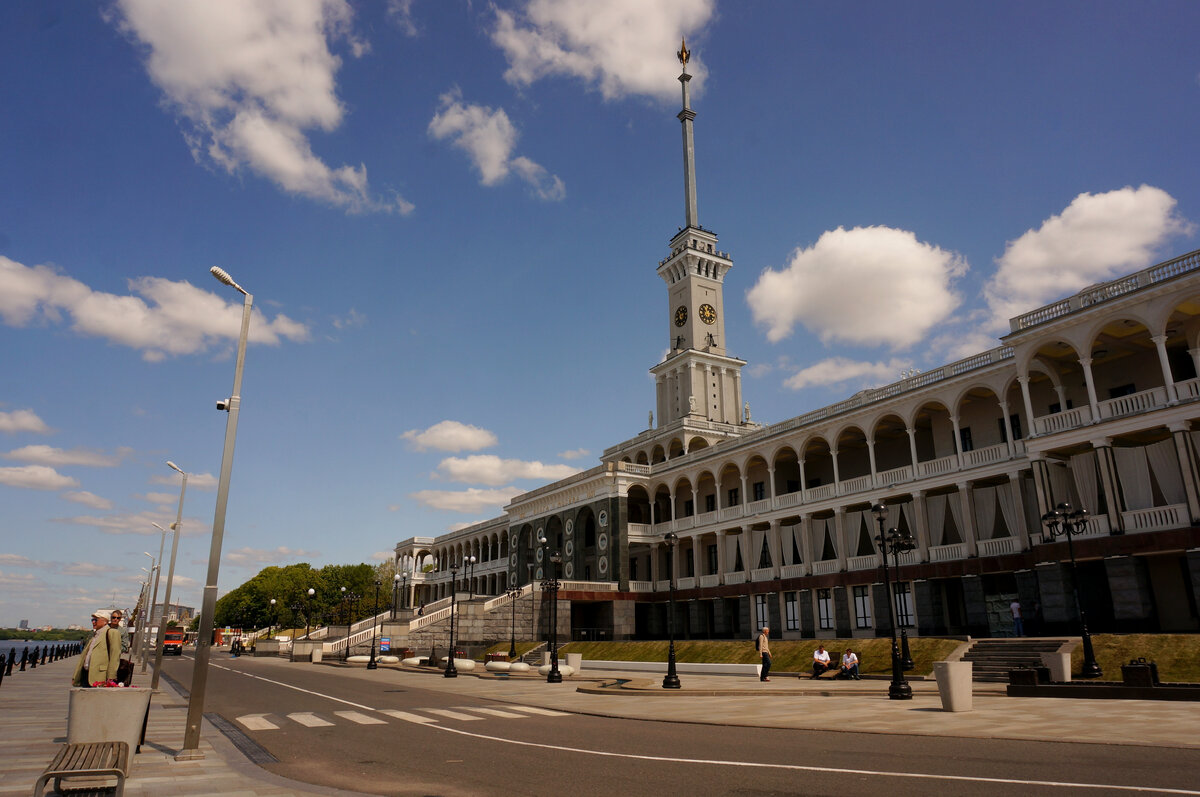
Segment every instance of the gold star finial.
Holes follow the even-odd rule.
[[[690,52],[686,46],[686,40],[685,38],[681,40],[681,49],[676,55],[685,69],[690,57]]]

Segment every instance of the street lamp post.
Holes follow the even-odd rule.
[[[666,689],[680,689],[681,685],[676,669],[676,658],[673,627],[675,611],[675,596],[674,591],[675,577],[674,573],[675,555],[675,547],[679,538],[675,532],[666,532],[665,540],[668,546],[668,568],[669,590],[668,624],[669,644],[667,673],[664,677],[662,687]]]
[[[536,614],[536,587],[533,580],[534,563],[527,563],[528,581],[531,587],[531,640],[536,642]]]
[[[158,590],[161,577],[161,564],[165,547],[166,529],[157,523],[151,523],[160,530],[160,550],[156,561],[157,565],[154,569],[154,583],[150,606],[152,611],[158,600]],[[145,673],[147,665],[147,658],[145,646],[144,645],[140,672]],[[159,636],[156,642],[156,648],[161,645],[161,636],[164,626],[164,624],[160,618],[159,631]],[[145,640],[147,635],[143,635],[143,640]]]
[[[467,566],[467,570],[469,586],[469,599],[473,600],[474,585],[474,567],[477,561],[476,556],[472,554],[467,557],[465,561]]]
[[[305,594],[305,609],[306,625],[305,640],[308,641],[310,633],[311,609],[311,599],[315,593],[315,588],[309,588]]]
[[[271,609],[271,619],[268,634],[269,637],[273,638],[273,629],[276,619],[276,598],[271,598],[269,602]]]
[[[512,627],[510,644],[509,659],[510,662],[516,659],[515,635],[516,617],[516,607],[517,601],[522,591],[520,588],[512,588],[507,591],[508,597],[510,598],[512,615]]]
[[[159,568],[153,555],[148,552],[142,552],[151,559],[151,568],[148,574],[146,595],[150,602],[150,611],[147,618],[152,620],[154,600],[151,596],[150,585],[152,581],[157,584]],[[149,641],[150,622],[147,622],[146,627],[147,633],[142,634],[141,647],[141,672],[145,672],[147,664]],[[160,628],[163,624],[160,618]]]
[[[1084,678],[1098,678],[1103,676],[1102,670],[1095,658],[1091,637],[1087,626],[1086,615],[1079,597],[1077,568],[1071,537],[1083,534],[1087,529],[1089,513],[1084,507],[1073,511],[1070,503],[1059,503],[1055,509],[1045,514],[1041,519],[1044,527],[1043,542],[1049,543],[1059,536],[1065,537],[1071,566],[1072,587],[1076,610],[1080,620],[1084,659],[1080,676]]]
[[[182,478],[180,495],[177,507],[177,514],[176,521],[169,525],[174,534],[163,602],[164,608],[171,605],[174,572],[182,525],[182,510],[188,482],[188,474],[172,461],[166,461],[167,466],[180,474]],[[157,689],[161,670],[163,651],[163,641],[165,637],[165,624],[160,622],[160,628],[158,640],[156,647],[154,672],[152,677],[151,688]]]
[[[216,279],[242,293],[244,298],[232,393],[228,399],[217,402],[217,408],[228,412],[221,468],[219,478],[206,580],[203,595],[199,631],[183,746],[175,760],[191,760],[204,758],[199,745],[210,656],[220,562],[241,399],[240,395],[253,301],[253,296],[239,285],[221,267],[213,266],[210,271]]]
[[[376,646],[378,626],[378,620],[379,592],[381,585],[381,580],[377,578],[375,581],[375,605],[374,614],[372,618],[372,642],[370,658],[367,665],[367,669],[377,669],[378,665],[376,659]]]
[[[559,587],[557,576],[558,565],[562,560],[561,554],[556,551],[549,556],[551,567],[550,578],[544,583],[544,587],[550,591],[550,641],[551,645],[550,654],[550,669],[547,675],[547,683],[562,683],[562,675],[558,665],[557,646],[557,595]],[[541,536],[538,541],[545,549],[549,545],[545,536]]]
[[[398,573],[393,576],[393,596],[391,618],[394,622],[396,618],[399,600],[399,595],[401,580],[401,575]]]
[[[444,677],[449,678],[454,678],[458,675],[455,663],[455,640],[454,636],[455,628],[455,610],[456,576],[458,569],[458,563],[451,563],[450,570],[452,575],[451,586],[451,600],[450,629],[448,659],[447,665],[444,672]]]
[[[900,552],[912,550],[916,547],[910,531],[902,533],[897,528],[884,529],[887,516],[887,508],[880,502],[870,508],[878,523],[879,532],[875,539],[883,556],[883,563],[889,622],[891,627],[891,649],[892,681],[889,687],[889,699],[902,700],[912,699],[913,694],[911,686],[903,677],[903,663],[898,647],[894,605],[895,599],[888,566],[888,556],[890,551],[894,564],[898,569],[898,556]]]

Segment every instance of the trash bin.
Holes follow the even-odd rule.
[[[943,710],[953,712],[968,711],[972,709],[972,688],[973,666],[970,661],[934,661],[934,671]]]
[[[315,645],[311,651],[311,661],[314,663],[318,663],[322,662],[323,652],[323,646],[319,645]]]
[[[578,672],[581,670],[582,662],[582,654],[578,653],[566,653],[566,664],[572,668],[573,672]]]
[[[84,688],[76,687],[69,690],[67,743],[114,741],[123,741],[128,744],[131,758],[137,750],[153,690],[146,688]]]

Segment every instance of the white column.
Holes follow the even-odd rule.
[[[1013,438],[1013,431],[1008,411],[1008,404],[1003,400],[999,402],[1007,444],[1007,452],[1010,459],[1015,456],[1015,444]]]
[[[919,478],[918,467],[918,460],[915,439],[916,428],[905,428],[909,438],[911,462],[913,472],[913,478]]]
[[[876,485],[876,478],[878,473],[877,469],[875,453],[875,442],[873,438],[866,438],[866,442],[868,449],[870,470],[872,477],[872,485]]]
[[[773,506],[776,495],[775,476],[775,469],[773,464],[768,466],[768,487],[767,496],[771,501]]]
[[[838,450],[832,446],[830,450],[833,466],[835,489],[835,494],[840,494],[840,479],[837,453],[838,455]]]
[[[745,420],[741,416],[742,408],[742,392],[740,376],[740,370],[732,370],[733,378],[734,406],[736,409],[736,414],[739,423]]]
[[[952,423],[953,431],[953,440],[956,454],[957,466],[960,470],[963,466],[961,435],[959,424],[959,419],[957,415],[951,415],[950,419]]]
[[[657,582],[660,577],[660,544],[655,544],[650,546],[650,571],[648,580],[650,581],[652,590],[657,590]]]
[[[1008,474],[1016,508],[1017,535],[1020,541],[1020,551],[1031,550],[1032,546],[1024,508],[1023,497],[1021,493],[1021,483],[1019,471],[1013,471]]]
[[[743,506],[750,502],[750,496],[747,490],[748,485],[747,482],[747,477],[744,471],[739,471],[739,477],[741,488],[741,503]]]
[[[717,548],[717,560],[719,583],[724,583],[724,575],[728,572],[729,566],[726,548],[726,532],[722,530],[715,533]]]
[[[803,503],[807,502],[806,493],[805,459],[801,458],[798,461],[800,481],[800,486],[801,502]]]
[[[1200,374],[1200,348],[1193,348],[1188,350],[1193,360],[1194,368],[1197,374]]]
[[[1026,374],[1018,375],[1018,381],[1020,385],[1024,407],[1027,415],[1028,434],[1030,437],[1036,436],[1037,431],[1034,425],[1034,417],[1029,388],[1030,377]]]
[[[1079,361],[1083,369],[1085,381],[1092,417],[1092,422],[1096,423],[1100,421],[1100,417],[1098,405],[1098,401],[1095,389],[1093,374],[1091,369],[1092,357],[1081,357]],[[1065,412],[1066,407],[1064,403],[1063,408]]]
[[[1172,403],[1176,403],[1178,398],[1165,344],[1167,339],[1165,335],[1158,335],[1151,338],[1155,345],[1163,375],[1168,401]]]

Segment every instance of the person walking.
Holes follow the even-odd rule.
[[[769,682],[769,675],[772,660],[769,648],[769,626],[764,626],[756,640],[756,648],[760,654],[761,658],[760,682]]]
[[[1024,636],[1024,630],[1020,599],[1014,598],[1010,605],[1010,609],[1012,617],[1013,635],[1017,637]]]
[[[107,610],[97,610],[92,616],[93,637],[87,643],[80,657],[72,677],[73,686],[86,687],[116,680],[121,654],[121,635],[119,631],[110,627],[111,612]]]

